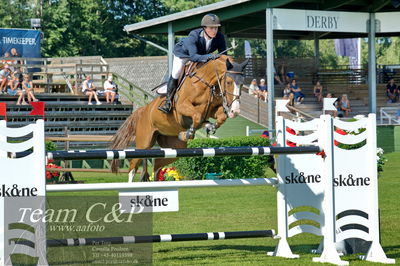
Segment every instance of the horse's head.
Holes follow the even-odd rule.
[[[244,69],[248,63],[248,59],[243,62],[239,64],[239,63],[232,62],[226,57],[226,70],[225,75],[221,89],[224,96],[224,101],[223,103],[225,111],[227,112],[230,118],[236,117],[240,112],[240,103],[241,89],[243,85],[244,81],[244,75],[243,73]]]

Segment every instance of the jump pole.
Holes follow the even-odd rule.
[[[81,238],[59,239],[53,239],[47,240],[47,247],[55,247],[96,245],[123,244],[155,243],[156,242],[172,242],[191,241],[214,240],[249,238],[256,238],[275,237],[275,230],[258,230],[256,231],[246,231],[224,232],[197,233],[187,234],[167,234],[159,235],[137,236],[106,237],[100,238]],[[15,241],[19,244],[29,244],[22,241]]]
[[[143,190],[172,189],[187,188],[214,187],[251,186],[255,186],[266,185],[271,186],[279,184],[276,178],[254,178],[252,179],[233,179],[211,180],[198,180],[180,181],[158,182],[153,182],[115,183],[105,183],[83,184],[66,184],[46,185],[46,190],[47,192],[88,191],[103,191],[107,190],[130,191],[133,189],[138,191]]]
[[[99,159],[108,160],[117,159],[121,159],[139,158],[143,159],[148,158],[171,158],[194,157],[205,157],[228,156],[251,156],[268,155],[291,154],[309,154],[321,152],[323,150],[318,146],[314,146],[297,147],[264,147],[260,146],[256,147],[231,147],[209,148],[169,149],[171,148],[161,149],[137,149],[115,150],[92,150],[70,151],[55,151],[47,153],[47,158],[55,160],[76,160]],[[15,157],[18,158],[27,155],[19,152]]]

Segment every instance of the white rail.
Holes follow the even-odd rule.
[[[397,118],[392,116],[388,111],[395,111],[400,110],[400,106],[398,107],[381,107],[380,110],[380,124],[385,124],[384,121],[384,119],[386,119],[388,120],[388,124],[391,125],[393,121],[396,124],[400,123],[400,122]]]
[[[254,178],[252,179],[233,179],[211,180],[201,180],[179,181],[148,182],[122,183],[105,183],[83,184],[58,184],[46,185],[46,192],[67,192],[90,191],[97,191],[116,190],[121,191],[144,190],[152,189],[157,190],[169,189],[203,187],[222,187],[245,186],[255,186],[264,185],[271,186],[279,184],[276,178]]]

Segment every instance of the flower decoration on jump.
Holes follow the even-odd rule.
[[[55,161],[51,160],[48,160],[48,162],[46,166],[46,182],[49,183],[56,183],[59,181],[60,173],[61,172],[55,171],[51,171],[51,169],[60,168],[62,168],[61,167],[53,163]]]
[[[179,174],[175,167],[172,167],[168,168],[162,168],[158,175],[158,180],[161,181],[178,181],[183,180],[184,177]],[[154,173],[153,173],[150,178],[150,180],[154,180]]]

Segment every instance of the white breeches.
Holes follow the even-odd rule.
[[[171,71],[172,78],[177,79],[179,78],[182,72],[183,68],[183,67],[189,60],[189,58],[180,58],[174,55],[173,62],[172,73]]]

